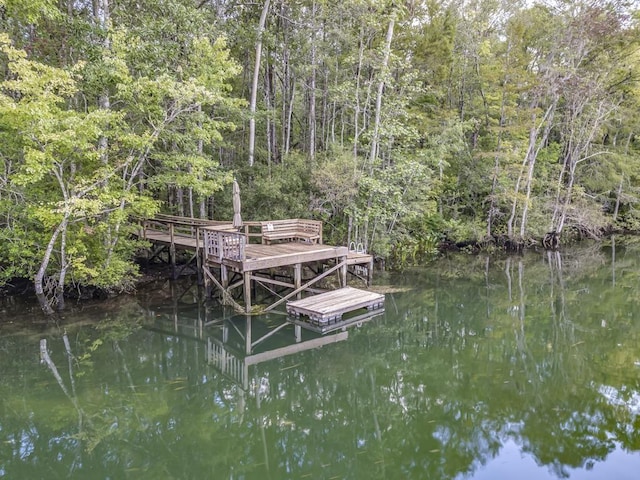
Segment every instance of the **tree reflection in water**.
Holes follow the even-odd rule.
[[[536,477],[565,477],[610,463],[614,455],[620,471],[634,477],[640,445],[640,391],[638,298],[638,246],[594,248],[492,259],[466,256],[443,259],[436,265],[391,278],[400,292],[387,294],[387,313],[359,327],[336,332],[333,339],[285,327],[274,333],[282,319],[276,315],[248,319],[213,307],[164,303],[104,315],[97,323],[77,327],[66,325],[69,343],[65,348],[63,329],[35,335],[1,335],[0,362],[4,367],[0,387],[0,475],[9,478],[363,478],[412,478],[447,479],[479,477],[496,459],[510,458],[510,475],[515,477],[522,462],[536,462]],[[46,338],[51,358],[67,388],[66,395],[48,367],[38,364],[38,339]],[[504,456],[516,446],[520,456]],[[78,409],[86,419],[79,425]]]

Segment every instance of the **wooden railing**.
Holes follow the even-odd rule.
[[[226,350],[224,344],[215,339],[208,338],[207,347],[207,359],[208,363],[214,366],[222,373],[230,377],[241,385],[245,385],[246,376],[246,366],[242,360]]]
[[[214,226],[223,227],[232,224],[229,222],[217,221],[187,217],[178,217],[167,215],[159,214],[151,219],[143,219],[141,223],[142,229],[141,228],[140,238],[146,238],[148,233],[155,232],[169,235],[172,243],[175,237],[190,238],[194,238],[198,239],[200,236],[200,228],[207,226]]]
[[[220,262],[224,259],[239,261],[245,260],[245,247],[247,238],[243,233],[239,233],[237,229],[213,226],[202,227],[204,249],[207,258],[215,258]]]

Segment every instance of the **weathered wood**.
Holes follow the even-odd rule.
[[[245,312],[248,313],[251,311],[251,276],[250,272],[244,272],[244,292],[245,308]]]
[[[304,315],[308,316],[312,321],[320,323],[341,319],[344,314],[363,308],[371,310],[381,308],[384,304],[385,295],[353,288],[351,287],[345,287],[340,289],[294,301],[287,303],[287,312],[291,315],[297,316]]]
[[[309,286],[327,276],[346,265],[346,261],[342,261],[330,269],[320,275],[309,281],[297,289],[294,290],[284,297],[280,299],[265,309],[265,311],[271,310],[277,306],[281,303],[288,300],[291,297],[299,292],[308,288]]]
[[[181,217],[159,216],[143,223],[144,227],[141,231],[141,236],[158,246],[165,246],[170,253],[169,262],[174,265],[177,250],[195,251],[193,257],[198,265],[198,274],[205,273],[202,277],[208,295],[214,284],[222,293],[223,301],[250,313],[252,303],[251,290],[256,282],[264,282],[292,289],[290,293],[267,307],[267,312],[302,291],[319,292],[309,287],[333,272],[337,272],[340,285],[346,286],[347,267],[355,265],[372,265],[373,257],[363,254],[354,255],[346,246],[322,245],[322,222],[298,219],[263,222],[245,222],[243,234],[234,228],[230,222],[217,222]],[[273,226],[272,234],[281,233],[280,227],[290,228],[294,223],[297,230],[290,238],[295,241],[277,242],[262,238],[264,243],[248,243],[256,234],[254,229],[249,235],[249,226],[253,229],[261,228],[264,232],[268,224]],[[289,283],[266,279],[252,274],[266,271],[272,269],[293,269],[293,282]],[[316,263],[320,267],[303,286],[302,269]],[[232,298],[231,292],[238,287],[242,287],[243,308]],[[230,273],[240,274],[241,280],[230,285],[229,278]],[[335,266],[325,272],[324,267],[334,262]],[[213,274],[220,268],[219,279]]]
[[[366,279],[364,279],[367,286],[371,286],[373,277],[374,258],[372,255],[352,250],[350,249],[347,260],[347,264],[354,268],[352,273],[360,278],[360,273],[366,274]]]
[[[301,219],[287,219],[283,220],[274,220],[261,222],[262,243],[270,244],[279,240],[287,242],[296,242],[317,243],[322,244],[322,222],[320,221]]]
[[[220,290],[223,297],[223,302],[229,302],[235,309],[239,311],[243,311],[243,309],[232,297],[228,289],[225,289],[222,285],[209,270],[205,268],[204,273],[218,288]]]
[[[217,227],[203,227],[202,231],[203,239],[203,243],[207,258],[211,257],[215,261],[221,263],[226,259],[234,261],[243,261],[245,258],[245,251],[246,237],[242,234],[238,233],[236,229],[221,229]]]
[[[270,284],[293,289],[297,287],[292,283],[274,279],[260,275],[252,275],[251,280],[258,283],[263,286]],[[322,293],[326,292],[328,289],[312,288],[306,288],[304,291],[315,294]]]
[[[302,316],[296,317],[290,317],[296,327],[302,327],[306,329],[323,335],[338,330],[343,330],[354,325],[359,327],[365,322],[384,314],[385,310],[384,307],[372,310],[368,310],[361,314],[333,320],[328,322],[317,322]]]

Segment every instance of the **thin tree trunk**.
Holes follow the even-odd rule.
[[[622,172],[621,177],[617,191],[616,197],[616,201],[614,210],[613,215],[613,222],[616,223],[618,217],[621,200],[622,191],[625,178],[624,172]],[[630,143],[633,136],[632,132],[628,134],[625,150],[625,154],[628,155]]]
[[[67,230],[65,227],[60,234],[60,271],[57,285],[56,286],[56,292],[57,310],[63,310],[65,305],[64,298],[64,294],[66,275],[69,265],[67,261],[66,246],[67,234]]]
[[[526,191],[525,200],[523,204],[523,208],[520,229],[520,237],[524,238],[526,230],[528,210],[531,199],[531,191],[533,180],[534,169],[537,158],[540,151],[546,144],[550,133],[555,110],[557,103],[557,99],[554,100],[545,113],[543,121],[545,125],[542,137],[538,139],[539,129],[536,129],[535,137],[529,139],[534,143],[529,145],[534,148],[528,151],[532,152],[528,159],[529,165],[528,174],[526,180]]]
[[[44,313],[50,315],[54,313],[51,303],[46,297],[44,290],[44,281],[47,269],[50,262],[54,247],[60,234],[67,228],[69,215],[68,212],[65,212],[63,218],[53,233],[45,250],[41,264],[34,278],[34,282],[35,292]]]
[[[369,158],[370,168],[372,168],[378,155],[379,141],[379,135],[381,116],[382,99],[390,54],[391,48],[391,44],[393,36],[395,23],[395,11],[391,17],[389,23],[385,42],[384,55],[380,73],[381,78],[378,84],[378,87],[376,99],[376,107],[370,153]]]
[[[309,111],[308,115],[309,137],[309,160],[313,161],[315,159],[316,147],[316,75],[317,71],[316,58],[316,26],[317,4],[314,0],[312,7],[312,27],[313,31],[311,34],[311,76],[309,82]]]
[[[364,29],[361,25],[360,31],[357,69],[356,78],[355,102],[354,113],[354,129],[353,152],[354,159],[358,157],[359,141],[359,137],[360,99],[360,86],[364,52]]]
[[[295,94],[295,78],[293,78],[291,86],[291,97],[289,101],[288,113],[287,114],[286,130],[285,155],[288,155],[290,151],[290,146],[292,131],[292,123],[294,106]]]
[[[490,197],[490,203],[487,218],[487,236],[489,239],[492,235],[492,225],[494,220],[496,199],[495,199],[498,182],[498,173],[500,166],[500,156],[502,145],[502,139],[504,128],[506,121],[505,115],[506,99],[506,90],[509,83],[508,66],[509,68],[509,56],[511,49],[511,43],[509,42],[507,46],[505,65],[505,70],[503,80],[503,86],[501,94],[500,114],[499,125],[499,130],[497,138],[496,152],[494,158],[494,167]]]
[[[184,216],[184,192],[182,187],[176,187],[176,197],[177,215],[180,216]]]
[[[551,106],[550,106],[545,113],[543,118],[538,125],[534,124],[536,120],[536,115],[532,113],[532,125],[530,129],[529,144],[525,157],[523,160],[514,191],[514,197],[512,202],[511,213],[510,217],[507,222],[508,236],[511,240],[513,236],[514,223],[517,211],[518,199],[521,184],[523,180],[523,174],[527,165],[531,163],[532,159],[535,163],[535,157],[537,154],[536,145],[540,130],[545,124],[551,112]],[[535,98],[529,107],[533,110],[538,109],[539,99]],[[532,166],[527,171],[532,174]],[[551,105],[556,105],[555,102]]]
[[[268,158],[267,161],[270,167],[272,161],[278,162],[277,143],[276,128],[274,120],[275,104],[275,91],[273,66],[269,63],[267,63],[265,75],[265,101],[268,114],[266,121],[266,134]]]
[[[260,18],[255,49],[255,59],[250,100],[249,136],[249,165],[251,168],[254,164],[255,146],[255,117],[257,98],[257,91],[261,59],[262,45],[262,38],[265,26],[270,0],[265,0]]]

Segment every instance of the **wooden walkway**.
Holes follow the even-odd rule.
[[[248,313],[252,312],[252,293],[258,285],[269,292],[277,300],[259,311],[266,312],[295,297],[300,299],[302,292],[315,293],[320,291],[313,285],[332,274],[337,276],[340,286],[346,287],[348,271],[371,284],[373,268],[373,256],[360,252],[350,251],[347,247],[322,244],[322,235],[318,243],[295,241],[268,244],[263,241],[261,229],[266,222],[245,222],[240,230],[233,228],[230,222],[220,222],[180,217],[160,216],[142,222],[139,237],[148,240],[154,247],[150,258],[158,257],[166,250],[175,275],[177,277],[176,252],[181,251],[189,252],[190,258],[186,265],[194,264],[199,279],[209,291],[216,287],[221,294],[223,302],[241,311]],[[283,289],[290,291],[283,296]]]

